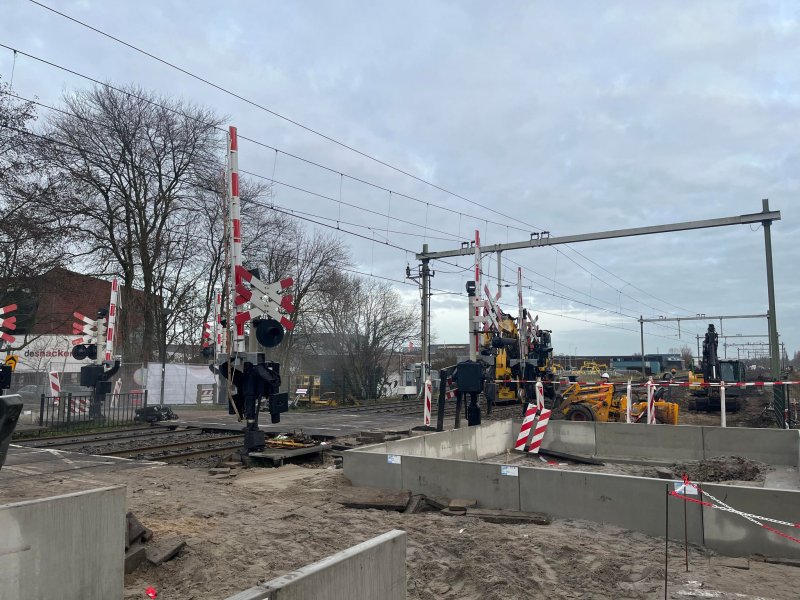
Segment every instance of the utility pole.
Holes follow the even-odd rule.
[[[430,352],[430,333],[429,329],[430,319],[430,282],[431,272],[429,266],[429,259],[423,259],[421,272],[422,278],[422,366],[421,375],[423,387],[427,383],[426,371],[429,364]],[[422,247],[427,250],[427,243]]]
[[[773,268],[771,237],[771,219],[765,219],[762,223],[764,231],[768,301],[768,328],[769,335],[771,374],[774,380],[779,380],[780,376],[780,362],[778,340]],[[762,200],[763,213],[769,213],[769,202],[767,198]]]
[[[434,276],[435,272],[430,270],[430,259],[423,256],[428,253],[428,244],[423,244],[423,251],[420,266],[417,275],[412,277],[410,267],[406,267],[406,278],[416,282],[421,288],[421,368],[421,378],[423,387],[426,380],[427,367],[430,363],[430,278]]]

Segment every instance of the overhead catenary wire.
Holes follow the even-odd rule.
[[[206,78],[190,71],[122,39],[63,12],[57,10],[37,0],[28,0],[33,4],[60,16],[141,54],[250,105],[287,122],[399,173],[447,194],[489,211],[499,214],[510,219],[514,219],[509,215],[450,190],[380,159],[284,115]],[[574,251],[615,277],[622,278],[570,247]],[[658,298],[627,281],[626,284],[653,298]],[[535,229],[543,230],[540,226],[519,220],[523,223]],[[667,302],[663,302],[685,312],[687,310]],[[242,138],[257,143],[261,143],[247,138]],[[408,198],[419,201],[415,197]],[[521,231],[525,229],[515,227]]]
[[[16,54],[18,52],[23,55],[53,67],[86,79],[97,84],[144,101],[164,109],[181,115],[187,118],[202,122],[201,120],[159,103],[132,93],[126,90],[121,89],[105,82],[100,81],[96,79],[76,71],[38,57],[11,47],[1,43],[0,46],[12,51]],[[273,170],[277,164],[277,154],[282,153],[307,163],[329,171],[339,173],[341,178],[345,177],[345,176],[356,181],[384,190],[394,193],[400,196],[422,203],[426,204],[426,215],[429,207],[434,206],[440,209],[455,213],[455,210],[422,200],[416,198],[384,187],[351,175],[342,173],[337,170],[289,153],[276,148],[268,144],[240,135],[241,138],[273,150],[276,152]],[[651,297],[659,299],[631,283],[626,281],[606,268],[601,266],[578,251],[571,247],[567,246],[571,250],[579,254],[608,273],[626,283],[624,287],[630,286],[637,289]],[[488,222],[491,222],[492,224],[509,226],[507,224],[503,224],[480,217],[463,213],[459,211],[459,232],[458,236],[453,236],[455,240],[460,238],[461,220],[462,215],[478,220],[483,220],[488,230]],[[630,295],[625,293],[619,288],[615,288],[603,280],[602,281],[621,295],[629,298],[635,302],[645,305],[660,312],[660,310],[644,303]],[[61,112],[66,112],[52,107],[48,107],[45,105],[36,101],[28,100],[35,103]],[[529,230],[515,226],[511,226],[517,230],[526,232]],[[578,263],[575,263],[581,268],[591,275],[593,275],[587,269]],[[215,129],[224,132],[224,129],[215,126]],[[447,232],[438,231],[441,233],[448,235],[454,235]],[[282,182],[276,182],[280,185],[289,185]],[[457,197],[460,197],[458,195],[451,192],[447,192]],[[542,229],[537,226],[531,225],[535,229]],[[53,10],[48,7],[41,5],[49,10]],[[341,193],[341,179],[340,180],[340,195]],[[357,207],[361,210],[370,210]],[[382,214],[371,210],[376,214]],[[552,279],[555,285],[555,278]],[[423,234],[423,238],[428,237]],[[323,195],[319,196],[329,198]],[[426,225],[426,234],[428,229]],[[210,125],[209,123],[205,123],[206,125]],[[341,211],[341,204],[340,206],[340,213]],[[504,213],[497,213],[502,215]],[[666,304],[674,305],[664,302]],[[486,208],[482,205],[479,206]]]
[[[58,15],[92,31],[127,47],[143,55],[180,72],[215,89],[300,128],[401,174],[440,191],[479,207],[501,215],[508,218],[514,218],[509,215],[501,213],[494,208],[485,205],[436,184],[345,143],[250,99],[243,96],[205,78],[151,53],[87,23],[35,0],[28,0],[34,4]],[[528,224],[536,229],[537,226]]]
[[[559,297],[573,301],[590,306],[594,308],[597,308],[602,310],[602,307],[598,307],[595,305],[584,303],[573,298],[563,295],[559,295]],[[356,207],[355,205],[347,204],[349,205],[359,209],[360,210],[366,210],[370,212],[374,212],[376,214],[383,215],[383,213],[379,213],[376,211],[369,211],[369,209],[364,209],[361,207]],[[375,231],[375,228],[353,224],[353,226],[362,227],[368,229],[373,232]],[[433,204],[435,206],[444,210],[447,210],[454,213],[457,212],[457,211],[443,207],[439,207],[437,205]],[[274,184],[275,183],[279,185],[288,185],[283,182],[275,181],[273,176],[272,180]],[[477,218],[477,217],[470,215],[465,215],[461,212],[458,212],[459,216],[459,224],[460,222],[460,218],[462,215],[466,216],[470,216],[472,218]],[[311,193],[314,194],[314,192],[310,192],[309,190],[305,190],[301,188],[297,187],[294,188],[307,193]],[[423,202],[428,206],[432,205],[432,203],[427,202],[423,201],[413,198],[415,200],[420,201],[418,202]],[[369,185],[373,185],[369,182],[366,182],[357,178],[352,178],[354,179],[368,184]],[[104,83],[96,80],[92,80],[101,85],[109,85]],[[80,76],[82,76],[82,75],[74,71],[66,69],[68,71]],[[130,94],[129,92],[122,90],[118,90],[120,91],[127,94],[134,96],[136,95],[134,94]],[[628,297],[638,302],[638,300],[629,295],[625,294],[627,298]],[[276,153],[276,162],[277,160],[277,154],[282,151],[278,150],[280,149],[275,149]],[[517,227],[513,227],[521,231],[525,231],[527,230]],[[375,239],[373,238],[368,238],[365,236],[361,236],[359,237],[364,237],[364,239]],[[488,229],[488,221],[484,220],[487,227]],[[617,291],[621,291],[612,286],[611,287]],[[387,214],[383,216],[387,216],[387,221],[389,217],[388,213],[387,212]],[[317,165],[317,166],[321,166],[323,168],[328,168],[321,165]],[[399,193],[397,194],[400,195],[406,196],[406,195]],[[37,60],[41,60],[36,57],[35,57],[30,56],[33,58],[37,58]],[[322,217],[318,216],[318,218],[325,218],[327,217]],[[453,265],[455,266],[460,268],[460,266],[458,265]],[[53,66],[58,66],[51,63],[47,63],[49,64],[53,64]],[[352,233],[354,232],[350,232],[344,231],[347,233]],[[389,190],[390,194],[393,190]],[[447,234],[449,234],[446,232],[441,232]],[[454,236],[455,239],[459,239],[458,238]],[[553,278],[554,282],[555,284],[555,278]],[[322,225],[321,223],[317,223],[317,224]],[[412,234],[405,234],[408,235],[414,235]],[[578,293],[583,293],[579,291],[578,291]],[[91,78],[86,77],[90,80]],[[403,232],[397,232],[400,233],[405,233]],[[409,250],[406,249],[407,253]],[[606,270],[606,271],[610,273],[611,272]],[[266,178],[264,179],[270,179],[268,178],[264,177]],[[493,221],[492,223],[497,223]],[[459,230],[460,228],[460,223],[459,225]],[[386,188],[381,188],[384,189],[388,189]],[[42,62],[46,62],[48,61],[44,61]],[[63,67],[59,67],[57,68],[61,68]],[[110,86],[108,87],[112,87],[114,86]],[[59,109],[55,109],[53,110],[57,110]],[[301,158],[301,160],[305,160],[303,159]],[[305,214],[309,214],[311,213],[307,213]],[[535,288],[531,288],[532,290]],[[249,174],[253,175],[252,173]],[[541,293],[541,290],[537,290],[540,291]],[[343,173],[342,176],[344,176]],[[348,177],[350,177],[349,174]],[[300,157],[295,157],[298,158]],[[333,169],[328,169],[331,170]],[[341,204],[340,207],[341,209]],[[636,288],[639,289],[641,288]]]
[[[342,232],[356,237],[374,242],[374,237],[365,235],[325,223],[308,216],[299,216],[291,213],[291,209],[285,209],[272,203],[265,203],[250,199],[249,202],[310,223]],[[80,148],[66,142],[3,124],[4,128],[10,129],[18,132],[65,146],[75,150],[79,150],[88,155],[103,156],[97,153]],[[629,316],[609,309],[581,301],[564,295],[560,295],[526,285],[526,289],[564,299],[606,312],[615,313],[621,316],[630,318]],[[381,244],[408,253],[413,251],[402,246],[386,241]],[[441,261],[445,263],[460,269],[459,265],[445,261]],[[667,337],[652,333],[646,335],[657,337]],[[503,278],[503,283],[512,284]],[[447,290],[436,289],[440,292],[447,292]],[[597,324],[606,325],[601,322],[593,321]],[[578,319],[588,322],[594,322],[584,319]],[[625,329],[631,332],[636,330]],[[542,309],[540,312],[545,313]]]

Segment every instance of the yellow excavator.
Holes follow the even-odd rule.
[[[584,384],[572,383],[562,392],[560,401],[553,412],[555,418],[562,418],[566,420],[577,421],[625,422],[627,409],[627,394],[615,394],[615,386],[611,383]],[[677,403],[664,401],[660,398],[665,388],[657,388],[655,396],[656,423],[678,425],[679,407]],[[638,402],[634,401],[631,405],[631,417],[633,422],[647,422],[647,401]]]

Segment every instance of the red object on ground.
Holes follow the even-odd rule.
[[[150,598],[155,598],[159,595],[158,594],[155,588],[151,586],[152,587],[148,587],[145,591],[145,594]]]

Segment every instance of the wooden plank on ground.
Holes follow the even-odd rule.
[[[340,489],[334,499],[334,501],[346,507],[363,509],[368,508],[403,511],[407,506],[411,497],[411,492],[407,490],[400,490],[380,488],[364,487],[348,487]]]

